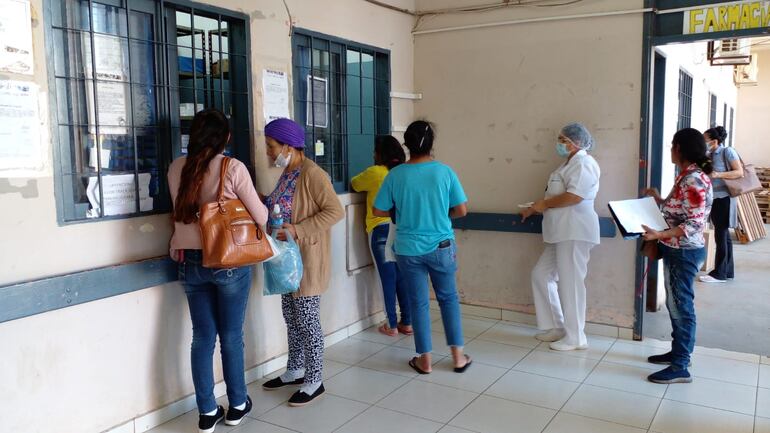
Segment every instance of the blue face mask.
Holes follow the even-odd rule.
[[[571,154],[566,144],[559,142],[557,142],[556,146],[556,150],[557,154],[561,157],[567,157]]]

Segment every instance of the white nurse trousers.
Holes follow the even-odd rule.
[[[587,344],[587,339],[584,331],[585,323],[586,295],[585,279],[587,272],[587,266],[590,256],[590,251],[594,244],[583,241],[564,241],[553,244],[547,244],[532,272],[531,276],[538,328],[542,330],[547,330],[555,328],[564,328],[566,336],[562,341],[571,345],[581,346]]]

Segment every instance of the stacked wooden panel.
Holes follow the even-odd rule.
[[[756,172],[764,188],[764,190],[755,193],[755,197],[764,220],[765,224],[770,224],[770,168],[757,168]]]
[[[738,220],[739,227],[735,229],[738,237],[741,243],[749,243],[767,237],[764,218],[758,206],[757,201],[753,193],[739,195],[737,204]]]

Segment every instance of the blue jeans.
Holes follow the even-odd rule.
[[[396,262],[385,262],[385,249],[389,228],[389,224],[381,224],[372,231],[370,238],[370,246],[375,263],[381,282],[383,293],[384,305],[390,328],[395,329],[399,323],[396,311],[396,301],[398,301],[401,314],[401,319],[400,323],[407,326],[411,325],[411,316],[407,291],[398,272]]]
[[[667,296],[666,303],[669,312],[672,325],[672,366],[676,369],[686,369],[690,361],[690,356],[694,348],[696,327],[696,318],[694,306],[694,279],[705,259],[705,248],[693,249],[678,249],[659,244],[664,266],[664,278]]]
[[[398,269],[408,290],[411,310],[416,352],[421,355],[432,351],[431,330],[431,321],[429,309],[429,292],[428,277],[430,277],[438,303],[440,307],[443,325],[445,332],[447,345],[455,347],[463,346],[463,340],[460,309],[455,278],[457,268],[456,257],[456,243],[452,240],[449,246],[421,256],[397,256]]]
[[[179,277],[184,286],[188,302],[193,328],[193,335],[191,349],[191,365],[198,409],[201,414],[216,410],[217,406],[214,394],[213,356],[217,337],[219,335],[221,357],[229,404],[234,407],[246,402],[247,393],[244,370],[244,348],[243,327],[251,281],[251,266],[228,269],[210,269],[202,266],[202,254],[200,250],[184,250],[184,262],[179,264]]]

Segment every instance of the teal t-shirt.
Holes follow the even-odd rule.
[[[416,164],[403,164],[391,170],[385,179],[374,202],[374,207],[387,212],[395,206],[396,214],[397,235],[394,246],[396,254],[404,256],[421,256],[435,251],[443,240],[455,239],[449,212],[450,208],[466,203],[467,198],[455,172],[448,166],[436,161]]]

